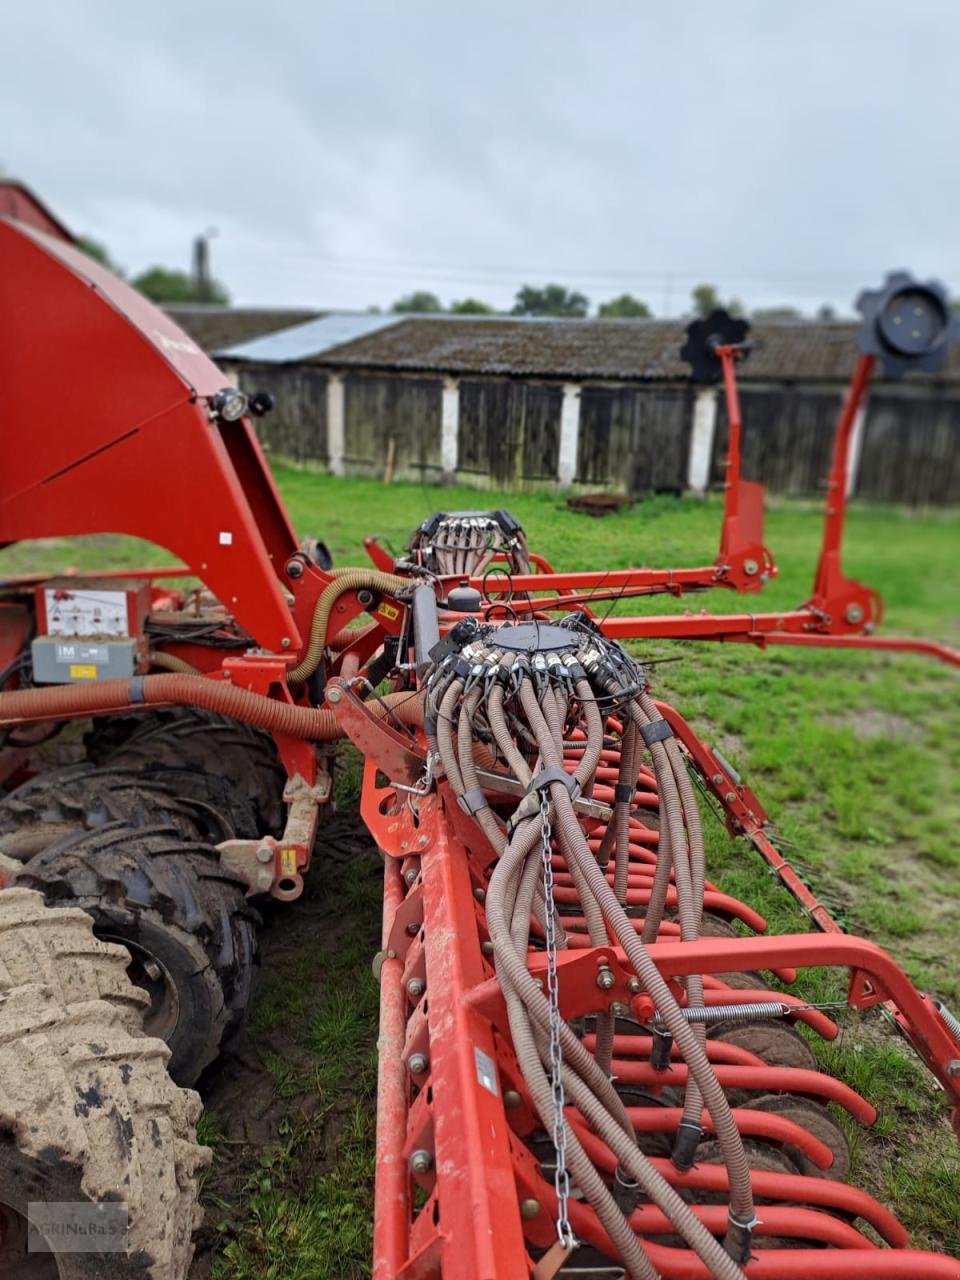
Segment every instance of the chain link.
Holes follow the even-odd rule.
[[[557,1232],[560,1244],[571,1250],[577,1242],[569,1218],[570,1183],[566,1160],[565,1096],[562,1075],[561,1017],[559,1007],[559,989],[557,969],[556,918],[552,861],[552,839],[549,788],[541,790],[540,806],[545,907],[545,926],[547,967],[546,971],[550,1026],[549,1035],[550,1074],[553,1099],[553,1119],[552,1138],[556,1153],[555,1186],[557,1201]]]

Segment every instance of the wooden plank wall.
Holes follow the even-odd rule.
[[[272,412],[254,421],[259,440],[269,454],[302,463],[310,461],[328,463],[326,396],[327,378],[323,371],[304,367],[271,364],[262,366],[246,365],[240,369],[239,386],[250,395],[261,389],[274,395],[277,404]]]
[[[742,473],[746,478],[763,482],[770,492],[792,496],[812,496],[825,492],[834,429],[842,398],[839,389],[808,389],[788,386],[762,387],[741,386],[740,396],[743,425]],[[723,483],[728,431],[725,401],[720,390],[712,466],[712,481],[719,485]]]
[[[666,384],[585,385],[581,389],[576,484],[598,488],[611,487],[636,494],[685,488],[693,413],[693,388]],[[951,388],[881,382],[871,393],[863,432],[856,497],[906,504],[960,504],[960,399]],[[459,382],[458,473],[468,482],[486,482],[507,489],[556,483],[563,384],[510,378],[472,378]],[[764,482],[771,493],[808,497],[822,496],[829,464],[833,432],[843,393],[842,387],[745,384],[740,388],[744,430],[744,475]],[[442,384],[440,378],[377,374],[348,374],[344,379],[344,460],[347,471],[382,475],[390,438],[396,440],[395,475],[415,479],[438,478],[442,469],[441,436]],[[277,397],[277,408],[255,426],[270,453],[300,462],[327,463],[326,372],[309,366],[243,366],[239,383],[246,391],[269,390]],[[722,390],[718,389],[717,422],[712,455],[712,483],[721,486],[728,428]]]
[[[400,377],[379,375],[351,374],[344,379],[344,465],[347,472],[382,475],[386,465],[390,439],[395,441],[394,473],[398,477],[426,478],[439,476],[442,468],[441,440],[442,380],[435,378]]]
[[[866,421],[856,494],[860,497],[914,505],[960,503],[960,402],[945,395],[938,389],[919,395],[879,388],[871,395]]]
[[[575,481],[582,484],[613,485],[635,495],[653,492],[682,491],[686,486],[692,414],[692,390],[688,388],[584,385],[581,393],[580,428]]]
[[[558,466],[562,385],[541,384],[510,379],[465,380],[460,383],[460,411],[458,433],[458,470],[467,475],[489,477],[496,486],[505,487],[530,481],[555,481]]]

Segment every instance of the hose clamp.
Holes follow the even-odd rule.
[[[650,747],[654,742],[661,742],[674,736],[673,731],[666,719],[662,719],[640,726],[640,733],[646,746]]]
[[[526,789],[526,796],[542,791],[553,783],[560,783],[565,786],[572,799],[576,799],[580,795],[581,787],[579,781],[560,766],[554,765],[544,769],[534,777]]]
[[[484,808],[489,807],[489,802],[482,788],[477,787],[469,790],[457,796],[457,802],[460,808],[468,815],[472,817]]]

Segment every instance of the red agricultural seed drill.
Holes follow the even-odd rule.
[[[257,897],[297,898],[315,851],[323,875],[323,824],[336,741],[348,737],[366,757],[361,810],[385,863],[373,1275],[379,1280],[547,1280],[554,1276],[753,1280],[959,1280],[960,1262],[912,1248],[890,1209],[844,1180],[850,1163],[836,1108],[870,1125],[872,1103],[818,1068],[813,1045],[838,1033],[827,1012],[790,991],[799,970],[825,965],[847,971],[850,1007],[884,1005],[945,1091],[956,1124],[960,1098],[960,1024],[874,944],[843,932],[773,843],[762,805],[729,764],[662,701],[621,641],[648,637],[915,651],[960,666],[960,654],[929,641],[878,636],[879,595],[844,575],[841,553],[850,436],[876,362],[891,376],[940,364],[954,328],[942,289],[897,275],[861,300],[860,355],[836,431],[821,555],[809,601],[792,611],[626,616],[610,606],[631,597],[717,588],[755,592],[777,571],[763,540],[763,489],[741,478],[736,366],[749,350],[745,323],[719,313],[690,327],[684,353],[697,380],[724,382],[730,436],[721,547],[712,565],[557,574],[506,511],[438,513],[426,520],[399,561],[371,539],[372,568],[336,569],[295,536],[255,437],[249,402],[166,316],[70,245],[0,218],[0,326],[6,427],[0,483],[0,542],[114,531],[141,536],[180,557],[177,568],[5,580],[0,591],[0,777],[9,788],[0,805],[0,1256],[6,1276],[184,1278],[190,1262],[204,1149],[195,1140],[199,1101],[189,1087],[241,1025],[255,973]],[[802,902],[818,932],[769,937],[763,917],[707,879],[697,785]],[[61,1201],[125,1216],[126,1252],[34,1254],[28,1246]],[[88,721],[85,763],[47,771],[30,768],[35,748],[69,721]]]

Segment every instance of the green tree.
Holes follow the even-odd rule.
[[[78,237],[78,245],[82,252],[102,265],[116,275],[123,276],[125,271],[112,259],[109,251],[103,243],[90,236],[82,235]]]
[[[443,311],[443,306],[439,298],[431,292],[423,290],[415,291],[396,300],[390,309],[395,313],[438,313]]]
[[[589,309],[589,300],[581,293],[569,290],[558,284],[549,284],[542,287],[524,285],[517,293],[511,315],[522,315],[570,317],[585,317]]]
[[[483,301],[469,297],[462,300],[452,302],[449,309],[452,314],[475,315],[489,315],[496,314],[496,309]]]
[[[599,318],[652,318],[652,312],[648,305],[644,302],[627,293],[622,294],[600,305],[597,312]]]
[[[133,278],[132,285],[153,301],[160,303],[181,303],[203,301],[226,306],[230,300],[229,293],[220,281],[210,279],[206,298],[199,298],[194,279],[186,272],[154,265]]]
[[[699,317],[703,318],[711,314],[714,310],[723,309],[733,315],[740,315],[743,310],[742,304],[736,299],[721,300],[717,288],[711,284],[700,284],[692,290],[692,298],[695,314]]]

